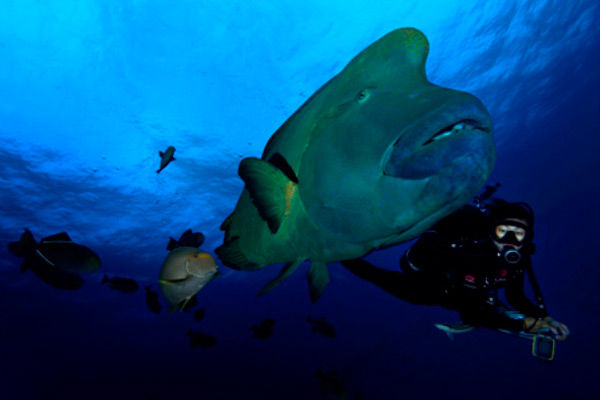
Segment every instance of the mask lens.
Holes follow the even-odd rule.
[[[508,225],[498,225],[495,230],[495,234],[497,239],[504,239],[503,242],[505,241],[516,244],[521,243],[525,239],[526,233],[525,229],[521,227],[514,226]]]

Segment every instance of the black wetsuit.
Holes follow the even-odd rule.
[[[362,278],[370,281],[405,301],[418,304],[436,305],[459,311],[463,322],[474,325],[518,331],[522,329],[524,316],[537,318],[547,316],[543,299],[536,282],[532,282],[538,305],[531,302],[524,293],[525,272],[532,267],[530,257],[532,245],[523,246],[521,262],[510,264],[503,259],[489,237],[492,226],[492,217],[475,207],[467,206],[444,219],[422,235],[419,239],[402,257],[401,264],[404,272],[400,272],[377,268],[361,259],[342,262],[350,271]],[[503,288],[509,307],[500,301],[497,294]],[[533,272],[529,270],[530,276],[534,281]]]

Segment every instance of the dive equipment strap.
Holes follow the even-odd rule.
[[[538,308],[542,310],[546,311],[546,308],[543,296],[538,282],[533,270],[531,263],[528,263],[526,268],[529,278],[537,304]]]

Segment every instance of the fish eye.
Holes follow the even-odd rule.
[[[371,89],[370,88],[366,88],[362,90],[357,94],[357,99],[359,103],[363,103],[364,102],[369,98],[371,93]]]

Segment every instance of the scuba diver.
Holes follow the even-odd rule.
[[[462,322],[457,324],[435,324],[437,328],[446,332],[451,338],[454,333],[466,332],[476,327],[484,327],[533,339],[541,332],[558,340],[565,340],[569,334],[569,328],[548,315],[541,291],[532,269],[531,256],[535,250],[533,239],[534,214],[530,206],[525,202],[513,203],[497,199],[487,202],[481,202],[483,196],[475,200],[475,205],[467,205],[443,219],[423,234],[403,255],[400,262],[403,272],[378,268],[361,259],[342,261],[345,267],[359,277],[373,283],[388,292],[408,302],[423,305],[436,305],[458,311]],[[525,274],[527,274],[535,297],[534,303],[524,293]],[[500,300],[498,292],[503,289],[508,305]],[[555,343],[552,339],[552,357]]]

